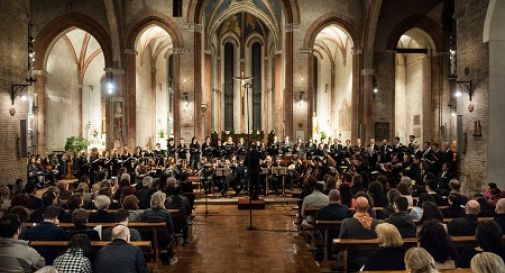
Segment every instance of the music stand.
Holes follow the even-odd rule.
[[[250,131],[249,112],[249,102],[248,104],[249,96],[249,89],[251,86],[249,80],[253,79],[253,77],[247,77],[241,76],[239,77],[234,77],[234,79],[239,80],[241,84],[245,81],[248,81],[243,85],[242,85],[246,90],[246,101],[247,123],[248,148],[247,149],[248,155],[250,155],[251,149]],[[248,231],[253,231],[257,229],[253,227],[252,216],[252,206],[251,185],[251,174],[249,173],[248,183],[249,203],[249,225],[247,228]],[[249,159],[248,166],[248,170],[252,169],[251,168],[251,164]]]

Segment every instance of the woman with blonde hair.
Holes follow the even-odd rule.
[[[489,252],[483,252],[474,256],[471,261],[470,265],[472,273],[505,273],[505,265],[503,259],[499,256],[493,253]]]
[[[400,232],[394,225],[387,223],[381,223],[376,226],[375,230],[377,234],[377,240],[379,245],[379,249],[371,253],[368,257],[363,270],[369,271],[378,270],[401,270],[405,269],[404,258],[405,254],[405,250],[403,247],[403,241]]]
[[[435,269],[435,262],[432,256],[424,249],[420,247],[413,247],[408,250],[405,255],[404,261],[406,269],[411,273],[438,273],[439,271]]]

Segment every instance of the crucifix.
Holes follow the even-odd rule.
[[[244,85],[244,82],[246,82],[252,79],[254,77],[246,77],[244,76],[244,72],[242,71],[240,77],[234,77],[235,80],[239,80],[240,82],[240,86],[241,104],[241,115],[244,115],[245,113],[245,96],[243,87],[244,88],[249,88],[248,86]]]

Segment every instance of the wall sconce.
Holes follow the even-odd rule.
[[[451,104],[446,105],[449,107],[450,111],[452,117],[456,117],[457,115],[456,111],[455,110],[455,105]]]
[[[185,108],[188,108],[189,104],[189,94],[187,92],[183,92],[182,96],[183,96],[184,101],[185,105]]]
[[[201,105],[201,109],[202,113],[205,113],[207,109],[208,105],[206,103],[202,103]]]
[[[303,98],[305,93],[302,89],[299,93],[299,107],[301,108],[303,105],[303,100],[304,102]]]
[[[379,90],[378,87],[377,81],[375,76],[373,76],[373,90],[372,88],[373,94],[374,99]]]
[[[467,81],[460,80],[456,80],[457,85],[458,87],[454,95],[457,98],[461,97],[463,92],[461,91],[463,87],[463,91],[468,93],[469,95],[469,100],[472,101],[473,93],[472,85],[472,81],[471,80]]]

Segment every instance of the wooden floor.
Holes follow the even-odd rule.
[[[184,247],[179,245],[176,249],[179,262],[172,266],[164,265],[154,270],[158,272],[176,272],[183,273],[187,272],[224,273],[247,273],[320,272],[302,239],[298,236],[293,221],[293,211],[290,206],[271,205],[265,210],[259,210],[253,211],[253,226],[259,229],[255,231],[247,231],[249,216],[249,211],[239,211],[236,205],[214,205],[208,207],[210,212],[216,215],[206,217],[202,214],[205,210],[203,206],[198,206],[195,212],[196,216],[192,226],[192,240],[190,244]]]

